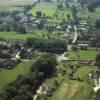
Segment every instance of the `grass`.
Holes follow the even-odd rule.
[[[42,37],[40,38],[44,37],[42,38],[47,38],[48,34],[49,33],[45,30],[35,30],[33,31],[32,32],[32,33],[25,34],[21,34],[13,31],[11,32],[0,32],[0,38],[9,39],[23,39],[24,40],[30,37]]]
[[[93,59],[97,56],[96,55],[100,53],[100,49],[99,51],[93,50],[79,50],[79,54],[81,58],[92,59]],[[77,54],[76,53],[78,52],[72,51],[71,51],[68,57],[73,59],[77,58]]]
[[[91,100],[89,98],[91,91],[92,88],[90,84],[85,81],[80,82],[76,80],[75,81],[69,80],[68,81],[67,76],[64,77],[65,79],[60,85],[53,95],[50,99],[51,100],[80,100],[81,97],[81,100]],[[88,78],[88,74],[91,70],[91,67],[89,66],[82,66],[79,68],[78,69],[74,75],[77,77],[79,77],[83,80]]]
[[[88,75],[88,74],[93,68],[94,67],[87,66],[83,66],[79,68],[74,75],[77,77],[82,78],[80,79],[85,79]]]
[[[40,2],[42,3],[38,3],[34,8],[33,6],[33,9],[28,12],[35,16],[37,11],[42,11],[42,13],[45,13],[47,17],[48,16],[53,16],[54,13],[57,7],[56,4],[52,3],[48,3]]]
[[[46,2],[43,2],[39,3],[28,12],[29,13],[35,16],[36,16],[36,12],[41,11],[42,11],[43,15],[45,12],[46,17],[47,16],[53,17],[51,18],[53,19],[47,18],[47,22],[54,22],[58,23],[62,22],[62,19],[66,18],[64,19],[69,20],[67,18],[67,14],[70,14],[72,20],[72,14],[70,9],[68,7],[67,9],[64,3],[63,5],[63,9],[62,10],[58,9],[57,8],[57,3],[52,2],[54,3],[50,2],[52,3],[48,2],[50,3]],[[57,16],[58,17],[55,16],[56,14]]]
[[[22,6],[30,4],[30,5],[34,3],[35,2],[37,1],[35,0],[0,0],[0,9],[1,13],[3,11],[9,10],[7,9],[12,9],[13,6]]]
[[[1,75],[0,82],[0,90],[1,90],[8,84],[15,80],[16,80],[16,79],[19,75],[23,75],[29,72],[30,67],[32,63],[33,62],[29,63],[31,62],[22,62],[14,68],[10,70],[4,69],[0,69],[0,77]]]
[[[22,7],[20,7],[14,6],[16,7],[11,7],[6,10],[7,11],[11,12],[15,11],[22,10]]]
[[[60,86],[53,96],[52,96],[50,100],[80,100],[81,97],[81,100],[89,100],[90,88],[89,86],[88,88],[88,85],[78,82],[70,81],[69,82],[65,80]]]

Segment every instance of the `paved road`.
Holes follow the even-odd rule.
[[[72,41],[73,45],[76,41],[78,36],[77,28],[78,27],[74,26],[75,33],[74,40]]]

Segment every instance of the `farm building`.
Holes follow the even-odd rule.
[[[78,47],[83,50],[87,50],[89,46],[88,44],[78,44]]]
[[[91,77],[93,81],[94,87],[93,88],[96,93],[100,88],[100,71],[94,70],[88,75]]]

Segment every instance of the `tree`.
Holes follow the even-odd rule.
[[[67,14],[68,21],[70,18],[70,14]]]
[[[48,76],[52,75],[56,68],[55,65],[56,67],[57,61],[56,63],[56,58],[52,56],[50,56],[50,57],[46,55],[46,56],[43,57],[38,59],[37,60],[32,66],[31,68],[31,72],[32,70],[33,72],[37,70],[37,71],[42,72],[44,73],[44,77],[48,77]]]
[[[100,54],[97,55],[95,61],[96,59],[96,65],[99,66],[100,66]]]
[[[42,11],[37,11],[36,13],[37,17],[42,17]]]

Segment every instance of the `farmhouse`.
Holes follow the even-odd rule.
[[[90,71],[92,72],[88,75],[92,78],[94,86],[93,88],[96,93],[100,88],[100,71],[94,70],[92,71]]]
[[[42,85],[41,85],[37,91],[37,94],[45,94],[50,95],[52,92],[53,90],[54,89],[44,84]]]
[[[83,50],[87,50],[89,46],[88,44],[78,44],[78,47]]]
[[[10,69],[14,67],[18,64],[20,63],[20,61],[15,59],[8,59],[4,60],[2,63],[1,61],[0,67]]]

